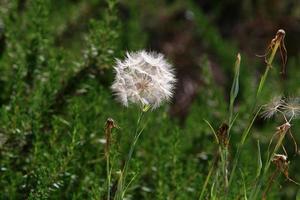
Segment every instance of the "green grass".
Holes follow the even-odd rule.
[[[276,168],[272,164],[266,167],[266,159],[269,142],[277,126],[284,122],[279,119],[273,119],[262,122],[259,116],[251,125],[252,110],[256,110],[279,93],[285,96],[296,96],[300,94],[299,82],[300,72],[297,67],[300,63],[299,57],[289,59],[287,80],[280,80],[280,61],[275,59],[263,83],[259,84],[261,73],[258,77],[252,67],[259,68],[260,72],[267,67],[263,64],[250,66],[247,61],[253,59],[241,54],[241,65],[234,64],[235,56],[238,52],[230,41],[224,41],[198,8],[192,4],[186,5],[192,7],[197,23],[197,34],[206,40],[206,44],[229,73],[232,89],[216,84],[213,77],[211,65],[205,55],[199,61],[205,86],[200,89],[190,109],[184,126],[175,118],[169,116],[169,105],[167,104],[154,111],[147,111],[139,127],[144,129],[135,146],[127,171],[126,179],[119,179],[132,144],[139,115],[139,108],[134,106],[126,108],[116,101],[110,89],[113,78],[112,68],[116,58],[123,58],[125,50],[138,50],[146,47],[148,35],[142,28],[139,16],[138,4],[133,1],[120,4],[113,0],[101,1],[52,1],[48,0],[28,1],[25,11],[18,10],[18,0],[2,3],[1,16],[5,25],[5,50],[0,57],[0,199],[106,199],[109,191],[112,199],[117,197],[118,183],[122,180],[125,186],[132,180],[125,193],[126,199],[244,199],[261,199],[262,192],[267,188],[266,180]],[[279,175],[275,180],[268,194],[269,199],[295,198],[299,187],[285,179],[283,175]],[[105,124],[108,118],[112,118],[119,127],[112,130],[109,163],[111,188],[107,187],[107,169],[105,153]],[[291,139],[286,136],[283,142],[289,154],[289,176],[296,181],[300,179],[297,167],[300,160],[294,153]],[[212,129],[218,134],[218,127],[223,123],[230,123],[229,145],[220,147],[215,138]],[[99,13],[83,19],[77,10],[84,11],[98,5]],[[69,38],[62,33],[70,24],[75,27],[76,32]],[[299,139],[297,132],[300,126],[299,121],[295,120],[292,124],[292,131],[295,138]],[[123,19],[122,7],[127,6],[130,15]]]

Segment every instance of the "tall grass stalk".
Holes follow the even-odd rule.
[[[224,190],[226,193],[228,186],[228,148],[226,147],[220,149],[221,151],[221,160],[222,168],[222,172],[224,179]]]
[[[249,134],[252,127],[259,113],[260,113],[261,107],[260,107],[253,116],[249,124],[245,130],[242,135],[242,138],[239,144],[238,145],[237,149],[233,162],[233,164],[229,180],[228,186],[229,188],[233,180],[236,170],[239,159],[240,154],[246,139]]]
[[[207,188],[208,184],[210,179],[212,175],[212,173],[215,169],[218,162],[218,159],[219,155],[217,154],[212,164],[209,172],[202,187],[201,194],[200,192],[199,200],[205,199],[204,198],[205,191],[207,190]],[[216,143],[219,144],[219,139],[216,132],[210,123],[206,120],[204,120],[204,121],[209,127],[214,135],[215,139],[216,139]]]
[[[111,172],[110,165],[110,161],[109,154],[106,159],[106,163],[107,179],[107,200],[110,200],[110,194],[111,178]]]
[[[274,59],[274,58],[279,46],[280,46],[280,41],[276,42],[273,50],[272,51],[268,61],[267,60],[267,65],[264,73],[262,77],[261,78],[258,89],[257,88],[257,92],[256,99],[258,99],[261,93],[266,80],[269,72],[270,68],[272,68],[272,63]]]
[[[284,34],[284,30],[282,35],[280,34],[282,34],[281,30],[279,30],[276,35],[274,39],[271,42],[267,50],[268,54],[268,51],[272,51],[269,57],[267,58],[268,55],[266,54],[264,56],[266,60],[267,65],[265,71],[260,80],[260,82],[256,93],[256,97],[253,106],[252,118],[244,132],[243,132],[241,140],[237,148],[236,154],[234,158],[233,164],[228,186],[230,186],[233,180],[237,166],[239,159],[240,154],[245,142],[245,141],[249,134],[254,122],[256,119],[261,109],[261,107],[257,108],[258,101],[261,95],[261,93],[265,84],[267,77],[275,57],[276,52],[277,52],[280,45],[283,45]]]
[[[201,194],[200,192],[199,200],[203,200],[204,198],[205,191],[207,190],[207,187],[213,172],[215,169],[215,165],[216,165],[218,160],[218,156],[216,156],[214,160],[215,161],[213,161],[207,176],[206,177],[205,181],[202,187]]]

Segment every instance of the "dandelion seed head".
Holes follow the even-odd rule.
[[[130,104],[137,104],[141,106],[151,106],[152,110],[158,107],[165,101],[169,101],[173,94],[174,86],[176,81],[172,65],[167,62],[163,55],[158,53],[152,52],[150,53],[143,50],[142,51],[127,53],[125,60],[117,60],[117,64],[114,68],[115,72],[115,79],[113,84],[111,87],[118,99],[124,106],[128,106]]]
[[[300,98],[290,98],[286,100],[286,104],[283,107],[285,116],[291,118],[291,119],[296,118],[298,118],[300,115]]]
[[[263,110],[261,114],[262,117],[266,119],[273,117],[274,115],[280,111],[281,111],[282,107],[286,104],[285,103],[281,96],[277,96],[279,97],[274,97],[271,102],[270,102],[267,104],[263,106]]]

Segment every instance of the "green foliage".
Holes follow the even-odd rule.
[[[116,58],[123,58],[125,50],[139,50],[147,45],[148,36],[144,29],[138,1],[90,0],[86,1],[80,0],[29,0],[22,6],[22,0],[1,1],[0,18],[4,25],[5,47],[0,57],[0,199],[107,199],[107,190],[114,197],[123,167],[132,144],[138,118],[137,107],[124,108],[115,101],[109,87],[112,81],[112,69]],[[263,170],[266,164],[265,158],[269,141],[275,128],[276,121],[257,126],[258,113],[251,113],[256,96],[257,77],[248,71],[251,66],[245,61],[240,69],[239,61],[232,69],[234,56],[237,52],[234,44],[224,40],[202,11],[191,1],[186,5],[194,14],[197,26],[196,31],[212,54],[232,76],[233,83],[231,91],[218,85],[214,79],[212,65],[207,56],[202,56],[199,63],[202,71],[204,88],[199,91],[192,104],[184,126],[168,115],[168,106],[164,106],[152,112],[148,111],[142,123],[144,130],[135,146],[127,172],[126,185],[132,180],[126,191],[125,199],[225,199],[248,198]],[[299,95],[299,70],[295,67],[300,64],[299,58],[291,58],[288,68],[288,79],[282,84],[278,77],[278,67],[275,62],[260,86],[259,93],[261,97],[260,102],[264,103],[274,95],[274,88],[280,88],[275,92],[287,95]],[[105,139],[104,126],[108,118],[114,119],[118,128],[113,129],[110,156],[111,183],[108,189],[105,153]],[[229,119],[230,143],[226,148],[219,148],[217,127]],[[300,175],[296,173],[299,160],[296,156],[290,164],[290,173],[296,180],[300,180]],[[284,180],[276,179],[277,184],[280,180],[285,191],[293,191],[292,195],[299,197],[298,189],[293,185],[287,185]],[[279,198],[281,192],[275,184],[270,191],[270,198]],[[229,188],[223,187],[225,171],[228,170]],[[294,122],[292,129],[299,130],[299,123]],[[266,176],[275,168],[269,165]],[[230,99],[228,104],[224,95]],[[259,195],[263,190],[256,190]]]

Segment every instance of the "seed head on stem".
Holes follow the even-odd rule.
[[[300,98],[290,98],[288,99],[287,99],[286,103],[283,107],[285,116],[289,118],[290,120],[288,121],[292,121],[291,120],[296,118],[300,116]]]
[[[117,128],[119,126],[117,126],[112,118],[108,118],[105,124],[105,136],[106,140],[105,149],[105,153],[106,157],[108,157],[110,145],[111,143],[111,136],[112,130],[113,128]]]
[[[127,106],[132,103],[133,104],[138,104],[142,109],[146,106],[150,107],[154,109],[160,106],[162,102],[170,100],[173,94],[174,86],[176,81],[174,73],[174,69],[171,64],[169,64],[162,54],[157,53],[153,52],[147,52],[143,50],[142,51],[127,53],[125,60],[117,60],[117,64],[114,68],[115,72],[115,79],[113,84],[111,87],[118,100],[125,106]]]
[[[280,112],[281,112],[282,107],[286,104],[285,103],[281,96],[277,96],[279,97],[274,97],[269,103],[264,105],[261,113],[261,116],[266,119],[273,117],[274,115]]]
[[[257,55],[260,57],[264,57],[266,63],[270,68],[272,67],[272,63],[274,59],[276,53],[279,48],[279,50],[282,62],[282,68],[281,73],[283,73],[284,74],[286,70],[287,56],[287,51],[285,45],[285,32],[283,29],[279,29],[274,37],[269,44],[264,55]]]

